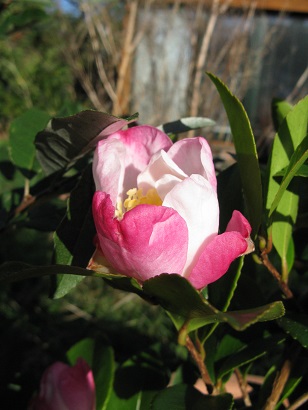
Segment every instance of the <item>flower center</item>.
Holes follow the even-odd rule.
[[[162,201],[157,192],[154,188],[148,190],[145,196],[144,196],[141,189],[133,188],[126,192],[127,197],[123,203],[119,200],[117,203],[117,207],[115,211],[115,216],[119,219],[123,218],[124,213],[132,209],[138,205],[145,204],[155,205],[160,206],[162,205]]]

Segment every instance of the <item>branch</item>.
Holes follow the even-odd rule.
[[[210,395],[213,391],[213,384],[210,377],[207,369],[203,359],[193,343],[189,336],[187,336],[186,339],[186,346],[194,360],[200,372],[203,382],[204,382],[208,392]]]

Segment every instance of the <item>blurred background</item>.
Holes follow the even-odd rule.
[[[218,94],[204,72],[209,71],[220,77],[244,104],[259,142],[271,135],[271,102],[273,98],[282,98],[294,103],[307,93],[308,61],[308,0],[171,0],[120,1],[112,0],[3,0],[0,7],[0,136],[5,139],[11,120],[28,108],[35,106],[46,111],[51,115],[66,115],[84,108],[92,108],[120,115],[128,115],[138,111],[140,123],[148,123],[154,125],[188,116],[201,116],[213,118],[217,124],[212,130],[213,138],[223,140],[231,139],[224,112]]]

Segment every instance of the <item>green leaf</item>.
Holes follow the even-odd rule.
[[[292,105],[287,102],[288,101],[277,99],[273,99],[272,104],[272,115],[275,129],[277,132],[279,128],[287,114],[292,110]]]
[[[37,134],[35,141],[38,159],[46,175],[62,170],[92,149],[93,149],[98,141],[121,129],[130,122],[136,119],[138,113],[126,119],[122,119],[106,113],[95,111],[87,110],[71,116],[60,118],[55,118],[50,121],[45,129]]]
[[[287,313],[285,317],[278,319],[277,324],[288,334],[294,339],[298,341],[303,347],[308,348],[308,316],[304,314],[300,313]]]
[[[286,339],[282,336],[275,336],[250,342],[248,346],[243,347],[237,351],[232,353],[229,357],[226,357],[219,361],[215,366],[217,369],[217,378],[219,379],[226,375],[231,371],[235,369],[251,362],[265,355],[271,350],[275,349],[276,345],[283,342]]]
[[[166,387],[168,380],[165,376],[165,373],[138,358],[135,360],[129,360],[118,367],[116,371],[113,385],[113,389],[106,407],[107,410],[132,410],[141,409],[148,410],[150,407],[146,405],[156,392]]]
[[[47,113],[34,108],[32,108],[19,117],[12,121],[10,128],[9,145],[9,149],[12,162],[18,167],[25,177],[29,178],[32,176],[35,169],[35,149],[34,140],[36,135],[41,129],[45,127],[50,117]]]
[[[72,366],[76,363],[77,359],[81,357],[82,358],[87,362],[90,367],[92,367],[95,342],[94,340],[90,338],[86,338],[78,342],[69,349],[66,353],[67,358],[69,362]]]
[[[113,384],[115,372],[115,366],[114,355],[112,347],[110,346],[96,343],[92,365],[93,373],[94,373],[95,385],[97,386],[96,393],[96,406],[97,410],[105,410],[112,393]]]
[[[151,410],[205,410],[230,410],[233,406],[233,400],[232,395],[228,394],[217,395],[215,396],[204,395],[200,392],[191,386],[180,384],[168,388],[157,394],[152,403]]]
[[[55,263],[86,267],[95,249],[93,242],[94,237],[96,232],[92,215],[92,200],[95,190],[92,174],[91,165],[84,172],[80,181],[76,188],[72,192],[68,204],[68,208],[66,216],[61,223],[54,236],[55,247],[54,258]],[[53,298],[58,298],[62,297],[80,282],[83,278],[74,276],[62,275],[57,279],[57,288]]]
[[[291,157],[290,162],[287,168],[284,176],[279,188],[273,201],[269,213],[269,217],[271,216],[279,204],[289,184],[306,160],[308,157],[308,135],[298,146]]]
[[[289,166],[292,156],[295,151],[307,135],[308,113],[308,96],[297,104],[287,115],[283,121],[274,139],[271,155],[270,159],[268,163],[266,180],[268,185],[264,189],[267,194],[266,203],[266,209],[270,211],[276,196],[281,186],[274,176],[284,168]],[[297,218],[299,197],[296,191],[296,184],[293,184],[292,190],[286,190],[283,194],[283,200],[279,202],[278,206],[272,216],[273,222],[269,218],[268,223],[272,231],[272,241],[281,259],[282,263],[281,267],[283,280],[286,281],[293,262],[286,260],[294,225]]]
[[[220,232],[224,232],[232,216],[234,210],[243,210],[242,189],[240,179],[239,168],[237,162],[226,169],[219,173],[217,177],[217,192],[219,204],[220,211],[219,220],[219,228]]]
[[[182,118],[178,120],[166,123],[158,126],[157,128],[167,134],[176,134],[184,132],[187,132],[195,129],[207,127],[215,125],[215,121],[212,120],[208,118],[200,117],[185,117],[187,118]]]
[[[257,153],[255,141],[249,120],[246,112],[241,102],[233,95],[222,81],[211,73],[207,73],[210,78],[215,85],[219,93],[228,117],[234,142],[242,185],[245,200],[248,214],[248,219],[252,227],[252,237],[254,237],[258,232],[261,221],[262,213],[262,191],[261,178]]]

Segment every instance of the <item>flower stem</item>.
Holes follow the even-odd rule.
[[[203,382],[204,382],[208,392],[210,395],[213,391],[213,384],[201,354],[198,352],[195,346],[189,336],[187,336],[186,339],[186,346],[188,350],[193,358],[200,372]]]

